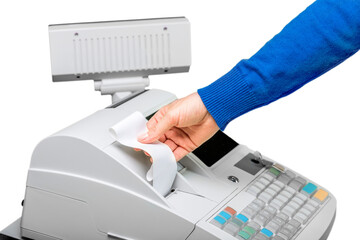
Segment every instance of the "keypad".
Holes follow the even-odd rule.
[[[227,206],[211,219],[212,224],[228,233],[237,239],[262,240],[266,240],[270,239],[277,240],[288,240],[292,239],[300,229],[305,227],[311,217],[319,210],[329,197],[329,193],[325,190],[290,171],[281,166],[281,171],[277,168],[273,167],[263,173],[247,187],[246,192],[257,197],[243,209],[234,209],[230,206]]]

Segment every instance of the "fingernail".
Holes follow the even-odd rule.
[[[147,138],[148,137],[148,133],[146,132],[147,133],[143,133],[138,136],[138,140],[143,140]]]

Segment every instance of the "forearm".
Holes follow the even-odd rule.
[[[199,95],[210,113],[216,121],[222,131],[231,120],[253,109],[263,106],[291,93],[345,60],[360,49],[360,2],[356,0],[319,0],[314,3],[287,25],[284,29],[248,60],[242,60],[228,73],[207,87],[198,90]]]

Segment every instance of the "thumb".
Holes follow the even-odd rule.
[[[166,114],[162,116],[157,116],[155,115],[149,120],[148,125],[148,132],[138,137],[138,141],[142,143],[150,143],[154,142],[160,138],[162,136],[170,129],[174,126],[173,121],[171,121],[171,119],[170,114]]]

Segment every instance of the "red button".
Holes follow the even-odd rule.
[[[235,215],[236,213],[236,211],[232,208],[228,206],[229,207],[227,207],[223,210],[225,211],[231,214],[231,215]]]

